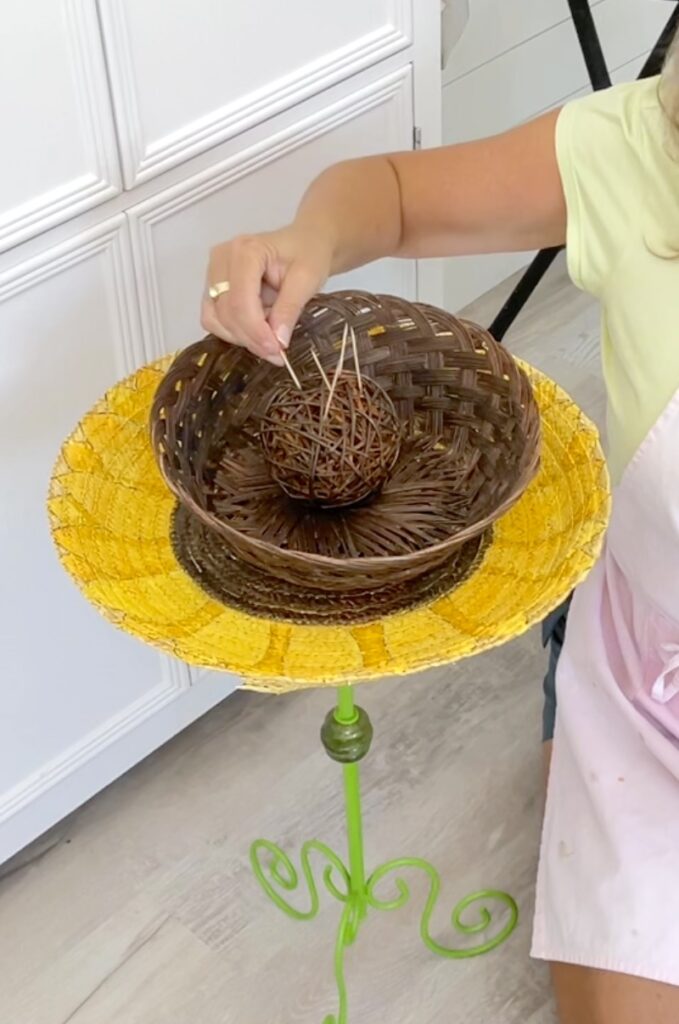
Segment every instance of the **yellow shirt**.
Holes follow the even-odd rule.
[[[559,116],[556,135],[557,156],[567,205],[567,253],[569,272],[574,284],[600,299],[602,307],[602,361],[608,400],[607,422],[609,457],[613,478],[617,480],[679,386],[679,151],[673,149],[671,132],[659,100],[657,77],[642,82],[613,87],[566,105]]]

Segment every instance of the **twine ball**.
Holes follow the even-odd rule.
[[[341,372],[330,401],[328,387],[320,378],[305,379],[300,390],[292,384],[281,386],[273,394],[261,423],[260,440],[271,475],[290,498],[325,508],[343,508],[358,504],[377,494],[386,482],[398,458],[402,427],[390,398],[375,381],[349,372]]]

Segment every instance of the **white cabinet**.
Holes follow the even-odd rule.
[[[33,0],[29,3],[7,0],[2,5],[0,32],[0,126],[2,134],[2,163],[0,169],[0,252],[25,239],[108,199],[119,191],[121,179],[95,0]]]
[[[45,507],[46,485],[55,459],[59,438],[70,432],[77,417],[116,379],[142,361],[139,321],[126,218],[120,214],[0,276],[0,477],[4,482],[0,516],[0,548],[3,570],[0,576],[0,644],[3,682],[0,711],[0,851],[8,854],[68,809],[137,761],[137,729],[190,687],[188,670],[114,630],[85,602],[55,560]],[[156,736],[159,743],[172,734],[166,729]]]
[[[0,861],[5,859],[230,693],[238,679],[190,669],[117,632],[91,609],[58,564],[49,535],[45,501],[49,476],[62,440],[84,412],[116,379],[156,355],[199,338],[199,303],[209,246],[237,232],[274,226],[289,218],[310,177],[340,158],[411,146],[416,109],[425,144],[437,144],[440,84],[430,59],[423,68],[420,54],[438,55],[438,0],[425,0],[415,11],[407,0],[357,0],[336,6],[293,0],[289,3],[221,4],[208,0],[163,7],[154,0],[100,0],[101,25],[92,0],[35,0],[29,16],[20,0],[7,0],[0,46],[0,84],[16,105],[2,108],[3,141],[12,157],[0,163],[0,328],[0,565],[0,657]],[[340,281],[413,296],[424,287],[413,262],[388,261]]]
[[[174,5],[170,16],[163,0],[100,0],[127,187],[146,179],[279,112],[402,49],[411,43],[410,6],[406,0],[345,0],[339,4],[300,0],[293,3],[226,3],[220,0]]]

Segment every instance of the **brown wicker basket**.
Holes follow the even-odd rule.
[[[180,502],[221,538],[233,556],[289,584],[326,591],[365,592],[408,582],[446,565],[465,542],[481,535],[517,501],[537,470],[539,459],[539,416],[528,379],[510,355],[481,328],[430,306],[359,292],[341,292],[317,297],[306,306],[291,342],[289,360],[302,384],[318,378],[317,359],[329,377],[336,367],[345,325],[354,330],[360,372],[384,389],[404,426],[399,462],[380,494],[367,505],[349,509],[315,509],[292,501],[271,478],[258,437],[273,391],[289,379],[286,373],[210,336],[183,351],[175,360],[157,392],[151,415],[152,441],[161,472]]]

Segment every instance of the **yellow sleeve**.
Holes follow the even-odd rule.
[[[643,197],[639,196],[641,156],[638,150],[638,109],[647,95],[648,83],[634,83],[619,86],[573,101],[563,108],[557,121],[556,152],[567,208],[567,257],[570,276],[578,287],[600,298],[627,245],[639,237],[640,208]]]

